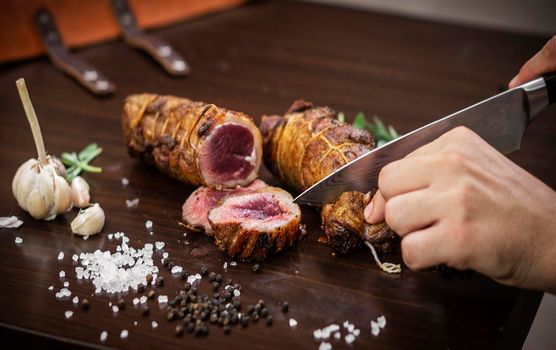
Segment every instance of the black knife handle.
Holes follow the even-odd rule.
[[[553,104],[556,103],[556,72],[552,72],[543,75],[544,81],[545,79],[546,88],[548,96],[549,104]]]

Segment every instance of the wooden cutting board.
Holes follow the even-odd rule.
[[[128,156],[121,134],[120,118],[124,96],[144,91],[178,95],[209,102],[251,114],[258,120],[263,113],[283,113],[294,99],[302,98],[343,111],[351,121],[357,111],[378,115],[403,133],[495,93],[547,39],[529,36],[439,24],[306,3],[266,1],[156,31],[159,35],[175,44],[194,68],[190,77],[180,80],[169,78],[149,58],[117,41],[82,50],[79,54],[97,66],[119,85],[115,97],[97,100],[41,58],[27,63],[0,67],[2,119],[0,139],[0,215],[18,215],[25,223],[17,230],[0,229],[0,329],[3,338],[25,345],[98,347],[101,330],[109,331],[106,346],[129,349],[157,348],[240,349],[318,349],[319,343],[313,340],[312,330],[348,320],[362,331],[353,348],[438,349],[492,348],[496,346],[520,348],[538,304],[538,294],[501,286],[475,273],[467,278],[447,278],[434,271],[413,272],[405,269],[399,277],[379,272],[366,250],[349,256],[332,256],[330,249],[316,240],[322,234],[317,210],[303,207],[303,219],[310,235],[298,247],[264,262],[260,273],[255,274],[248,263],[223,271],[223,264],[230,261],[203,235],[189,233],[185,239],[178,223],[181,204],[194,189],[169,178]],[[213,326],[207,339],[187,335],[178,339],[161,311],[153,304],[150,317],[143,317],[130,305],[134,294],[127,294],[128,308],[113,316],[108,295],[92,296],[93,288],[88,282],[76,283],[71,254],[87,251],[115,249],[117,243],[108,239],[107,234],[123,230],[130,238],[132,247],[155,241],[166,241],[165,249],[176,262],[192,273],[204,265],[243,285],[242,299],[246,304],[265,298],[275,325],[253,324],[246,329],[234,328],[229,336]],[[104,167],[103,174],[87,175],[94,201],[101,203],[108,217],[103,233],[85,241],[70,234],[69,223],[77,213],[73,211],[50,222],[34,221],[18,207],[11,193],[11,179],[19,164],[34,155],[35,150],[14,83],[19,76],[25,78],[43,130],[48,152],[58,155],[64,151],[78,150],[91,142],[98,142],[105,151],[93,164]],[[540,115],[527,132],[522,150],[510,158],[553,187],[556,183],[555,110]],[[87,314],[75,309],[70,301],[57,301],[53,294],[62,287],[58,272],[65,269],[73,294],[90,299],[91,307]],[[172,296],[183,283],[163,270],[166,282],[159,292]],[[378,337],[371,336],[370,321],[384,314],[388,325]],[[140,198],[139,207],[127,210],[125,199]],[[147,219],[154,221],[154,234],[149,237],[144,226]],[[277,303],[286,301],[290,304],[290,312],[283,315]],[[280,184],[264,169],[260,177],[273,184]],[[399,251],[385,257],[388,261],[401,262]],[[348,349],[343,340],[333,343],[334,349]],[[298,325],[294,331],[288,325],[289,318],[297,319]],[[72,320],[64,319],[65,310],[75,310]],[[123,328],[130,332],[126,341],[118,337]],[[190,253],[196,248],[205,252],[198,258]],[[121,186],[122,176],[131,180],[128,187]],[[23,237],[23,245],[14,244],[15,236]],[[149,324],[153,319],[160,324],[154,331]],[[63,261],[57,261],[59,251],[66,253]]]

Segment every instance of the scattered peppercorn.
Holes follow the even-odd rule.
[[[146,282],[149,284],[152,282],[153,278],[152,274],[148,274],[146,277]]]
[[[223,330],[225,334],[230,334],[231,330],[231,327],[228,325],[227,325],[223,327]]]
[[[151,301],[154,297],[156,293],[154,290],[150,290],[147,295],[148,299],[151,299]]]
[[[145,290],[145,286],[143,284],[139,284],[137,288],[138,293],[143,293]]]
[[[209,280],[210,282],[214,282],[216,279],[216,273],[214,272],[210,272],[208,276],[209,276]]]
[[[266,308],[262,308],[260,313],[261,317],[266,318],[268,315],[268,310]]]
[[[182,336],[184,331],[184,327],[181,325],[177,325],[175,328],[175,332],[176,336]]]
[[[125,309],[125,306],[126,304],[124,299],[120,298],[117,302],[117,307],[121,310]]]
[[[282,310],[285,314],[286,313],[289,311],[289,305],[287,301],[284,301],[282,305]]]
[[[219,288],[219,283],[215,281],[216,282],[212,282],[212,287],[213,291],[217,291]]]
[[[253,267],[253,272],[257,273],[260,272],[261,266],[259,264],[255,264]]]
[[[202,276],[206,276],[208,274],[208,270],[207,266],[202,266],[201,269],[201,274]]]
[[[267,326],[271,326],[273,322],[273,319],[271,315],[268,315],[266,318],[266,324]]]
[[[144,316],[148,316],[150,312],[148,307],[143,307],[142,310],[142,315]]]
[[[89,309],[90,305],[89,301],[87,300],[89,299],[82,299],[81,301],[81,305],[82,311],[83,309],[85,311]]]
[[[219,283],[221,283],[223,278],[224,277],[220,274],[217,274],[215,278],[215,281]]]
[[[188,276],[187,272],[184,269],[180,274],[180,278],[183,280],[187,280]]]
[[[176,315],[174,311],[173,310],[169,310],[166,316],[166,317],[168,321],[173,321],[175,319]]]
[[[162,276],[158,276],[160,277],[157,277],[156,281],[156,285],[160,287],[161,286],[163,286],[164,282],[164,280]]]

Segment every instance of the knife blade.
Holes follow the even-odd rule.
[[[346,164],[321,180],[302,193],[293,201],[298,204],[319,205],[334,202],[342,192],[350,191],[369,192],[377,187],[379,173],[382,168],[389,163],[400,159],[420,147],[434,140],[446,132],[458,126],[464,126],[472,130],[496,149],[505,154],[519,149],[523,135],[527,126],[542,109],[554,102],[554,92],[556,85],[556,75],[554,74],[548,78],[539,78],[489,98],[417,129],[365,154]]]

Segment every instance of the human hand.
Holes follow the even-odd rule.
[[[401,248],[404,261],[410,269],[421,269],[443,263],[459,269],[474,269],[502,283],[529,288],[556,291],[556,192],[536,178],[512,162],[467,128],[459,127],[446,133],[434,141],[418,149],[403,159],[390,163],[381,170],[379,177],[379,190],[365,210],[365,218],[370,223],[377,223],[385,219],[389,226],[402,237]]]
[[[556,71],[556,35],[545,44],[543,48],[523,65],[518,73],[510,82],[508,86],[511,88],[515,87],[533,79],[547,72]]]

